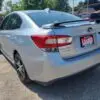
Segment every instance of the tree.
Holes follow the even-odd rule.
[[[64,11],[68,12],[66,11],[71,11],[71,8],[68,3],[68,0],[55,0],[57,1],[56,10]]]
[[[6,10],[10,11],[8,10],[12,11],[21,10],[29,10],[32,9],[30,10],[35,9],[33,10],[38,9],[42,9],[49,8],[54,10],[67,11],[67,12],[72,10],[71,9],[71,8],[68,3],[68,0],[20,0],[20,2],[16,4],[12,4],[12,1],[8,1],[7,3]]]
[[[58,10],[67,11],[71,10],[71,8],[68,3],[68,0],[22,0],[24,5],[24,9],[43,9],[48,8]]]
[[[78,2],[80,3],[73,9],[79,13],[85,8],[86,8],[86,4],[85,3],[81,1],[82,2]]]
[[[8,13],[13,11],[24,10],[22,1],[18,2],[20,3],[13,4],[12,1],[8,1],[6,4],[6,5],[5,9]]]
[[[40,3],[39,5],[40,0],[22,0],[23,4],[25,10],[34,9],[39,9]]]
[[[12,11],[15,11],[24,10],[23,3],[21,0],[20,2],[16,4],[12,4]]]
[[[2,4],[3,0],[0,0],[0,11],[2,7]]]

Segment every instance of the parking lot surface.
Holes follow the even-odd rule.
[[[47,87],[44,87],[40,85],[33,82],[27,85],[23,85],[20,81],[17,75],[15,70],[14,69],[1,54],[0,57],[0,100],[100,100],[100,69],[99,65],[96,69],[89,70],[77,75],[73,76],[70,77],[63,80],[58,81],[51,85]]]

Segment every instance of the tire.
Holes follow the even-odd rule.
[[[19,54],[17,53],[15,53],[14,56],[15,68],[18,74],[19,78],[20,79],[22,83],[30,83],[30,80],[27,73],[24,65]]]
[[[1,49],[2,47],[0,43],[0,54],[2,54]]]

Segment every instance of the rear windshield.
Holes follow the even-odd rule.
[[[53,11],[49,13],[44,12],[40,12],[36,13],[37,12],[34,13],[30,12],[32,13],[28,13],[28,15],[37,25],[41,27],[42,25],[54,23],[57,22],[55,23],[60,22],[69,21],[80,20],[82,19],[78,17],[71,14],[66,13],[62,12],[53,12]]]

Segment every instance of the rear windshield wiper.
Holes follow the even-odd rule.
[[[48,28],[61,27],[65,27],[62,25],[61,24],[69,23],[78,22],[90,21],[88,20],[75,20],[73,21],[67,21],[55,23],[47,24],[42,26],[42,28]]]

